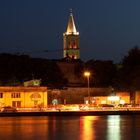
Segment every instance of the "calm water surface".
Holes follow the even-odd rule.
[[[139,115],[135,116],[127,116],[113,115],[110,115],[106,116],[79,116],[51,117],[1,117],[0,120],[0,140],[140,140],[140,117]]]

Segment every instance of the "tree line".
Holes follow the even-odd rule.
[[[60,69],[57,64],[57,60],[51,60],[40,58],[31,58],[30,56],[26,55],[17,55],[2,53],[4,54],[0,54],[0,85],[3,86],[18,86],[23,84],[23,82],[33,79],[41,79],[41,85],[43,86],[47,86],[53,88],[61,88],[67,86],[68,82],[68,78],[67,80],[64,75]],[[88,70],[91,72],[90,81],[90,86],[97,87],[108,87],[110,86],[118,90],[128,90],[132,92],[140,89],[140,50],[138,47],[134,47],[128,51],[128,55],[124,56],[120,63],[116,64],[115,64],[110,60],[106,61],[100,60],[94,60],[92,59],[85,62],[79,60],[80,64],[80,66],[78,62],[78,66],[74,73],[78,75],[79,76],[83,76],[83,80],[85,80],[85,82],[83,86],[86,86],[86,81],[83,75],[83,71]]]
[[[29,80],[36,79],[41,79],[41,85],[44,86],[49,86],[54,87],[61,86],[65,83],[65,79],[63,79],[63,76],[55,61],[39,58],[31,58],[30,56],[26,55],[22,55],[4,54],[0,54],[0,85],[3,86],[18,86],[23,85],[24,82]]]

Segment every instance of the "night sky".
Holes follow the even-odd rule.
[[[96,59],[103,60],[112,60],[115,62],[119,62],[128,51],[136,45],[140,47],[140,0],[1,0],[0,3],[0,53],[6,52],[9,53],[18,53],[29,54],[33,57],[42,57],[50,59],[59,59],[63,57],[62,53],[63,45],[63,34],[66,30],[70,10],[72,7],[76,27],[80,34],[80,52],[82,60]]]

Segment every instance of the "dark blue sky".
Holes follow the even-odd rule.
[[[63,49],[63,34],[66,30],[69,14],[69,9],[72,8],[76,26],[78,31],[80,32],[80,51],[82,60],[96,59],[105,60],[112,60],[115,62],[119,62],[122,58],[128,51],[136,45],[140,46],[140,0],[2,0],[0,3],[0,53],[5,52],[10,52],[14,53],[18,52],[23,53],[28,53],[35,57],[43,57],[47,58],[52,59],[62,58],[62,51],[56,51]],[[51,50],[48,52],[44,54],[44,50]]]

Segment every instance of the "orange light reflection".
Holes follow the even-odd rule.
[[[94,124],[96,120],[97,122],[98,118],[97,116],[83,116],[85,117],[80,117],[80,140],[87,140],[85,139],[90,140],[94,140],[95,138],[95,130],[94,132],[95,128]]]

